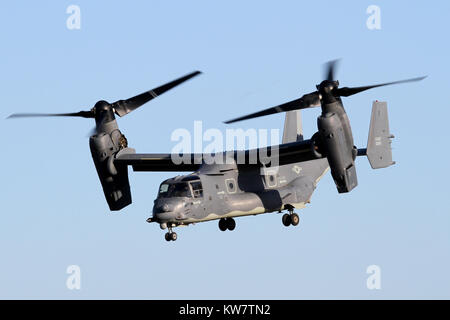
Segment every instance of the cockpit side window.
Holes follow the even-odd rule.
[[[162,198],[179,197],[192,197],[191,191],[187,182],[179,182],[181,183],[165,184],[160,185],[160,189],[158,197]]]
[[[202,185],[200,181],[192,181],[194,182],[190,182],[192,189],[194,197],[195,198],[199,198],[203,197],[203,190]]]
[[[159,190],[158,197],[166,197],[168,192],[169,186],[170,185],[166,183],[162,183],[160,186]]]
[[[172,185],[169,187],[169,191],[170,197],[190,197],[192,196],[189,188],[188,183],[184,183],[186,182],[182,183],[176,183]]]

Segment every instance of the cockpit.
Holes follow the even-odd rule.
[[[198,176],[189,176],[184,178],[179,181],[175,181],[171,182],[167,181],[163,182],[160,186],[158,194],[158,198],[171,198],[178,197],[199,198],[203,197],[203,193],[202,184]]]
[[[159,191],[158,198],[162,198],[181,197],[192,197],[192,195],[190,191],[188,183],[184,182],[180,182],[178,183],[169,184],[165,183],[161,184]]]

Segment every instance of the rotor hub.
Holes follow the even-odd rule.
[[[339,81],[335,80],[337,81],[324,80],[317,86],[316,87],[320,94],[327,94],[332,93],[333,90],[338,88],[339,84]]]
[[[340,83],[336,80],[337,81],[331,80],[324,80],[318,85],[316,87],[320,95],[321,100],[325,103],[331,103],[336,101],[336,99],[334,95],[334,91],[338,88],[339,84]]]
[[[108,122],[115,120],[114,111],[114,110],[111,104],[106,101],[102,100],[101,100],[97,102],[93,108],[94,116],[95,114],[95,119],[97,124]]]

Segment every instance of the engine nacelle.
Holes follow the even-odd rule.
[[[114,167],[114,161],[115,155],[126,147],[126,140],[125,138],[118,129],[114,129],[110,134],[103,132],[90,137],[90,149],[103,189],[105,197],[109,206],[110,210],[115,211],[120,210],[132,202],[130,187],[128,177],[128,170],[126,166],[122,167]]]
[[[348,141],[344,126],[343,125],[339,116],[335,113],[329,112],[318,117],[318,129],[319,129],[317,137],[319,141],[314,142],[318,147],[318,152],[327,157],[329,164],[331,173],[339,193],[343,193],[351,191],[353,188],[357,186],[357,178],[354,160],[356,155],[352,140]]]

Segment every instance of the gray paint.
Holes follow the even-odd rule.
[[[327,79],[316,86],[317,90],[287,103],[226,122],[229,123],[286,111],[282,144],[253,150],[233,151],[229,154],[219,154],[220,157],[235,160],[227,164],[208,164],[203,161],[211,155],[187,154],[187,161],[176,165],[171,154],[136,154],[135,150],[128,147],[127,140],[118,128],[115,115],[124,116],[161,94],[198,75],[199,70],[131,98],[110,103],[100,99],[91,110],[68,113],[46,114],[25,113],[12,115],[8,118],[52,116],[94,118],[96,123],[96,133],[90,137],[91,154],[110,210],[120,210],[132,202],[128,174],[128,166],[132,166],[135,171],[194,171],[194,173],[169,179],[165,183],[172,185],[184,181],[192,194],[193,179],[197,179],[196,187],[202,184],[203,194],[198,193],[196,198],[188,193],[175,193],[171,196],[156,199],[153,210],[154,216],[147,221],[160,223],[162,228],[169,227],[170,233],[166,234],[166,240],[176,240],[176,234],[171,231],[171,227],[215,219],[285,210],[291,213],[289,219],[282,222],[286,225],[298,223],[298,216],[293,213],[293,208],[302,208],[309,202],[319,180],[329,167],[339,193],[348,192],[358,185],[354,159],[359,155],[367,155],[372,168],[382,168],[393,164],[390,144],[392,136],[389,129],[386,103],[374,102],[367,149],[357,149],[354,144],[351,126],[340,97],[347,97],[369,89],[388,85],[422,80],[424,77],[361,87],[339,87],[339,82],[334,79],[335,60],[328,65]],[[304,141],[299,110],[319,106],[323,110],[317,121],[318,130],[311,139]],[[277,164],[267,162],[275,150],[278,155]],[[236,226],[232,222],[227,228],[231,230]],[[258,155],[253,163],[250,159],[254,154]],[[235,221],[230,219],[222,221]]]
[[[389,166],[395,164],[392,160],[391,139],[395,137],[390,133],[389,128],[387,108],[387,103],[375,101],[373,103],[367,147],[367,156],[370,164],[373,169],[384,168]]]
[[[347,115],[340,100],[322,104],[322,113],[318,118],[318,132],[309,140],[303,140],[299,111],[290,112],[286,115],[283,136],[283,144],[276,146],[279,152],[280,166],[265,166],[260,156],[256,164],[236,164],[239,155],[248,155],[260,149],[220,154],[218,158],[229,160],[223,164],[209,164],[199,161],[206,155],[196,154],[187,155],[191,163],[179,165],[173,163],[170,154],[136,154],[134,150],[120,143],[124,138],[114,121],[102,124],[104,132],[91,136],[91,150],[107,200],[111,210],[118,210],[131,203],[127,171],[127,166],[131,165],[137,171],[156,171],[195,170],[192,173],[167,179],[164,183],[170,185],[184,182],[189,189],[190,196],[174,196],[159,198],[154,201],[153,216],[147,221],[159,223],[162,229],[169,228],[171,234],[173,227],[212,220],[265,213],[304,208],[309,202],[320,178],[330,169],[339,192],[347,192],[353,189],[357,184],[354,160],[358,151],[353,145],[353,139]],[[374,103],[371,121],[367,154],[373,167],[380,167],[392,164],[386,103]],[[192,184],[197,181],[201,182],[203,193],[201,197],[193,197]]]
[[[303,141],[303,134],[300,110],[295,110],[286,112],[284,126],[282,142],[283,144],[298,141]]]
[[[239,166],[234,163],[223,165],[214,164],[212,165],[204,164],[195,172],[187,175],[174,177],[163,182],[171,184],[190,179],[196,176],[200,179],[203,189],[203,197],[199,198],[189,197],[167,198],[159,198],[155,200],[151,222],[160,223],[162,227],[183,225],[210,220],[248,215],[253,215],[284,210],[290,206],[302,208],[309,202],[318,182],[328,169],[328,162],[326,158],[297,162],[269,168],[257,166]],[[302,140],[300,118],[298,110],[285,118],[285,137],[290,136],[290,140],[284,140],[291,142],[294,132],[296,140]]]

